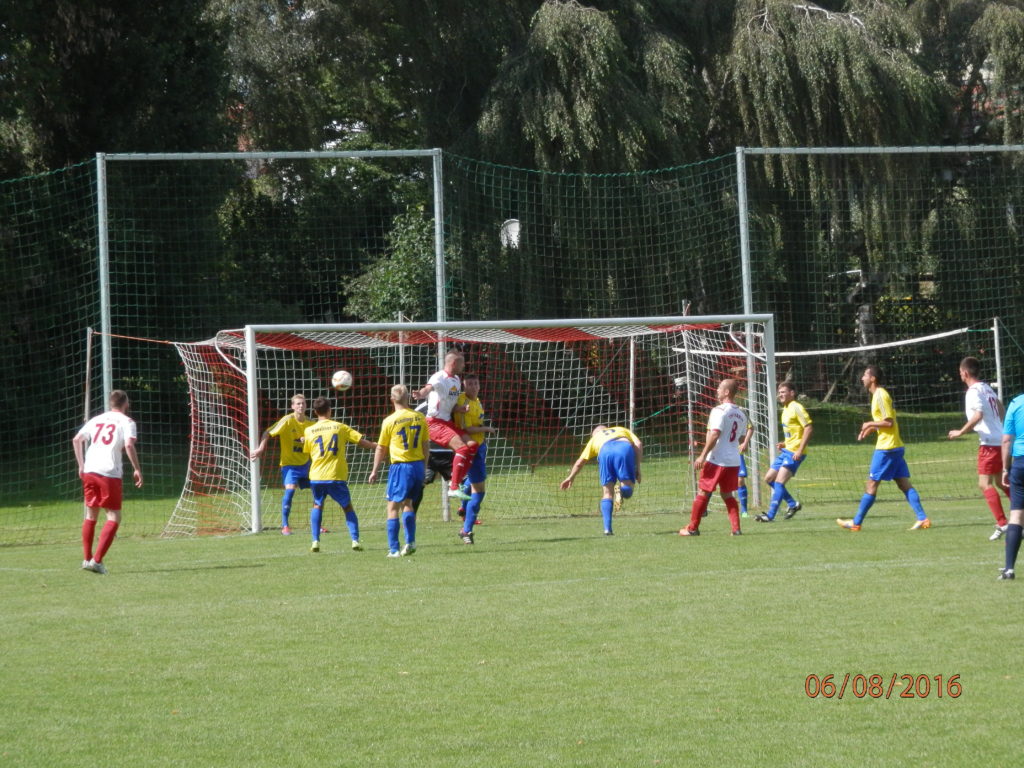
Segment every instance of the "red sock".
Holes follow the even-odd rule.
[[[989,508],[999,526],[1003,526],[1007,525],[1007,520],[1004,514],[999,494],[997,489],[993,487],[985,488],[983,492]]]
[[[470,441],[457,449],[453,458],[452,473],[450,484],[450,489],[458,489],[461,485],[466,476],[478,449],[478,444],[474,441]]]
[[[739,506],[738,501],[735,497],[724,499],[728,517],[730,521],[732,531],[735,532],[740,530]]]
[[[711,498],[699,492],[693,502],[691,509],[691,516],[690,523],[688,527],[690,531],[698,530],[701,518],[705,509],[707,509]]]
[[[82,526],[82,535],[83,559],[87,561],[92,559],[93,544],[95,529],[97,522],[95,519],[84,518]]]
[[[101,562],[103,558],[113,542],[114,538],[119,526],[118,521],[108,520],[104,525],[100,534],[98,546],[95,554],[93,558],[97,563]]]

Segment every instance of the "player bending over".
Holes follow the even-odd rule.
[[[640,467],[643,451],[642,441],[626,427],[599,425],[594,430],[591,437],[566,478],[560,484],[561,490],[568,490],[585,464],[594,457],[598,458],[599,475],[602,491],[600,510],[604,526],[604,535],[613,536],[612,519],[616,481],[619,483],[619,492],[625,500],[632,496],[635,484],[641,481]]]

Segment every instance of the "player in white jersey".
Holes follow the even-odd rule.
[[[73,447],[82,483],[86,509],[82,529],[83,558],[82,568],[102,575],[107,572],[102,560],[112,543],[121,520],[122,495],[123,453],[127,453],[133,468],[133,476],[136,487],[142,487],[143,477],[135,446],[137,435],[135,422],[128,416],[129,403],[127,394],[121,390],[114,390],[109,399],[110,410],[89,420],[73,438]],[[101,531],[98,544],[94,553],[93,542],[98,515],[101,508],[106,511],[107,520]]]
[[[735,495],[738,485],[738,477],[741,460],[740,445],[747,432],[747,415],[734,401],[740,384],[734,379],[724,379],[716,390],[719,403],[710,413],[705,444],[700,456],[694,461],[694,468],[700,472],[699,490],[692,504],[690,524],[678,532],[682,536],[699,536],[699,525],[715,489],[718,488],[725,502],[733,536],[740,534],[739,504]]]
[[[978,483],[996,522],[996,528],[989,538],[993,541],[998,541],[1007,530],[1008,521],[1004,514],[999,491],[1003,468],[1001,452],[1003,408],[994,390],[980,378],[980,363],[975,357],[965,357],[959,364],[960,379],[968,386],[965,396],[965,413],[967,420],[962,428],[948,431],[948,439],[953,440],[972,430],[978,434],[979,442],[977,465]]]
[[[460,376],[465,366],[465,358],[459,351],[449,351],[445,357],[444,368],[432,375],[425,386],[415,393],[419,399],[428,398],[427,419],[430,440],[437,445],[454,451],[448,495],[466,501],[472,497],[460,488],[478,450],[478,443],[470,439],[467,433],[456,425],[453,419],[454,412],[465,412],[469,407],[457,405],[462,386]]]

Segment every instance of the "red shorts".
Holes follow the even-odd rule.
[[[427,417],[428,429],[430,440],[438,446],[448,447],[452,439],[456,437],[462,438],[463,442],[468,442],[468,437],[467,433],[460,431],[452,421],[447,421],[439,419],[435,417]]]
[[[985,475],[1001,475],[1003,468],[1001,450],[1001,446],[987,446],[981,445],[978,450],[977,470],[978,476]]]
[[[122,507],[122,479],[109,477],[92,473],[82,474],[82,480],[85,505],[90,508],[102,508],[109,511],[120,511]]]
[[[699,489],[705,492],[713,492],[717,487],[722,493],[735,492],[738,487],[739,472],[740,466],[728,467],[723,467],[710,462],[704,463],[699,480]]]

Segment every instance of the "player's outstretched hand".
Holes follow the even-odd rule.
[[[573,479],[568,478],[560,482],[560,486],[559,486],[561,490],[567,490],[571,487],[573,483]]]

